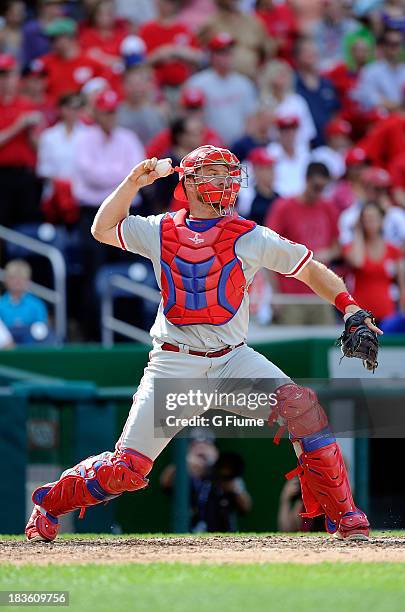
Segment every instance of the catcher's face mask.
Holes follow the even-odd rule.
[[[179,183],[175,191],[175,197],[180,200],[187,201],[184,185],[185,180],[191,178],[196,188],[200,201],[210,205],[219,215],[233,214],[237,196],[240,188],[247,185],[247,174],[245,169],[240,163],[236,156],[227,149],[206,145],[193,151],[182,159],[180,165],[176,169],[179,173]]]

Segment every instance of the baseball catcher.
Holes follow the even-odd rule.
[[[293,473],[299,476],[307,517],[324,515],[328,532],[342,539],[366,539],[369,533],[367,516],[355,506],[345,465],[337,442],[329,426],[327,417],[313,390],[296,384],[279,368],[246,344],[249,314],[249,288],[257,271],[263,267],[300,280],[326,301],[336,306],[346,320],[341,346],[344,356],[361,358],[368,369],[376,369],[378,347],[377,334],[383,333],[376,327],[371,313],[361,309],[347,291],[342,279],[313,258],[313,253],[304,245],[291,242],[270,229],[243,218],[235,210],[236,199],[245,179],[245,170],[230,150],[206,145],[187,154],[175,170],[168,160],[149,159],[138,164],[101,206],[95,217],[91,234],[100,242],[142,255],[152,261],[162,298],[151,333],[153,346],[124,428],[114,450],[90,457],[64,472],[58,481],[39,486],[33,493],[34,508],[26,528],[28,541],[53,541],[58,534],[60,515],[109,501],[127,491],[136,491],[145,487],[154,462],[170,439],[154,436],[154,382],[155,378],[230,379],[272,379],[278,404],[270,408],[269,424],[277,423],[286,430],[298,459],[298,466]],[[180,211],[145,217],[128,214],[131,204],[140,189],[176,171],[180,174],[174,196],[184,204]],[[243,416],[253,416],[246,405],[238,412]]]

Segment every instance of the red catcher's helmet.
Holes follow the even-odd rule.
[[[192,177],[203,202],[211,205],[220,215],[232,214],[240,187],[247,185],[247,174],[245,169],[234,154],[227,149],[208,145],[204,145],[192,151],[183,158],[176,169],[179,173],[179,182],[174,193],[176,199],[187,202],[187,197],[184,187],[184,181],[186,177]],[[224,174],[211,174],[205,172],[205,168],[212,165],[225,166],[227,169]]]

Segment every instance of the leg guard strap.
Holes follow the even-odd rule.
[[[134,491],[146,487],[148,483],[146,476],[151,470],[153,463],[148,457],[130,449],[123,449],[115,452],[106,452],[94,457],[90,457],[63,473],[59,481],[40,487],[34,491],[32,498],[34,503],[48,512],[51,516],[56,517],[76,509],[82,509],[81,516],[87,507],[111,500],[126,491]]]

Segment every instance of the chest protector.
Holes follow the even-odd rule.
[[[234,217],[222,217],[214,226],[200,233],[190,229],[186,224],[187,210],[177,211],[173,218],[169,213],[163,217],[161,224],[161,286],[165,316],[172,323],[177,326],[199,324],[223,325],[233,317],[240,307],[246,288],[246,280],[235,252],[235,246],[238,239],[256,226],[254,222]]]

